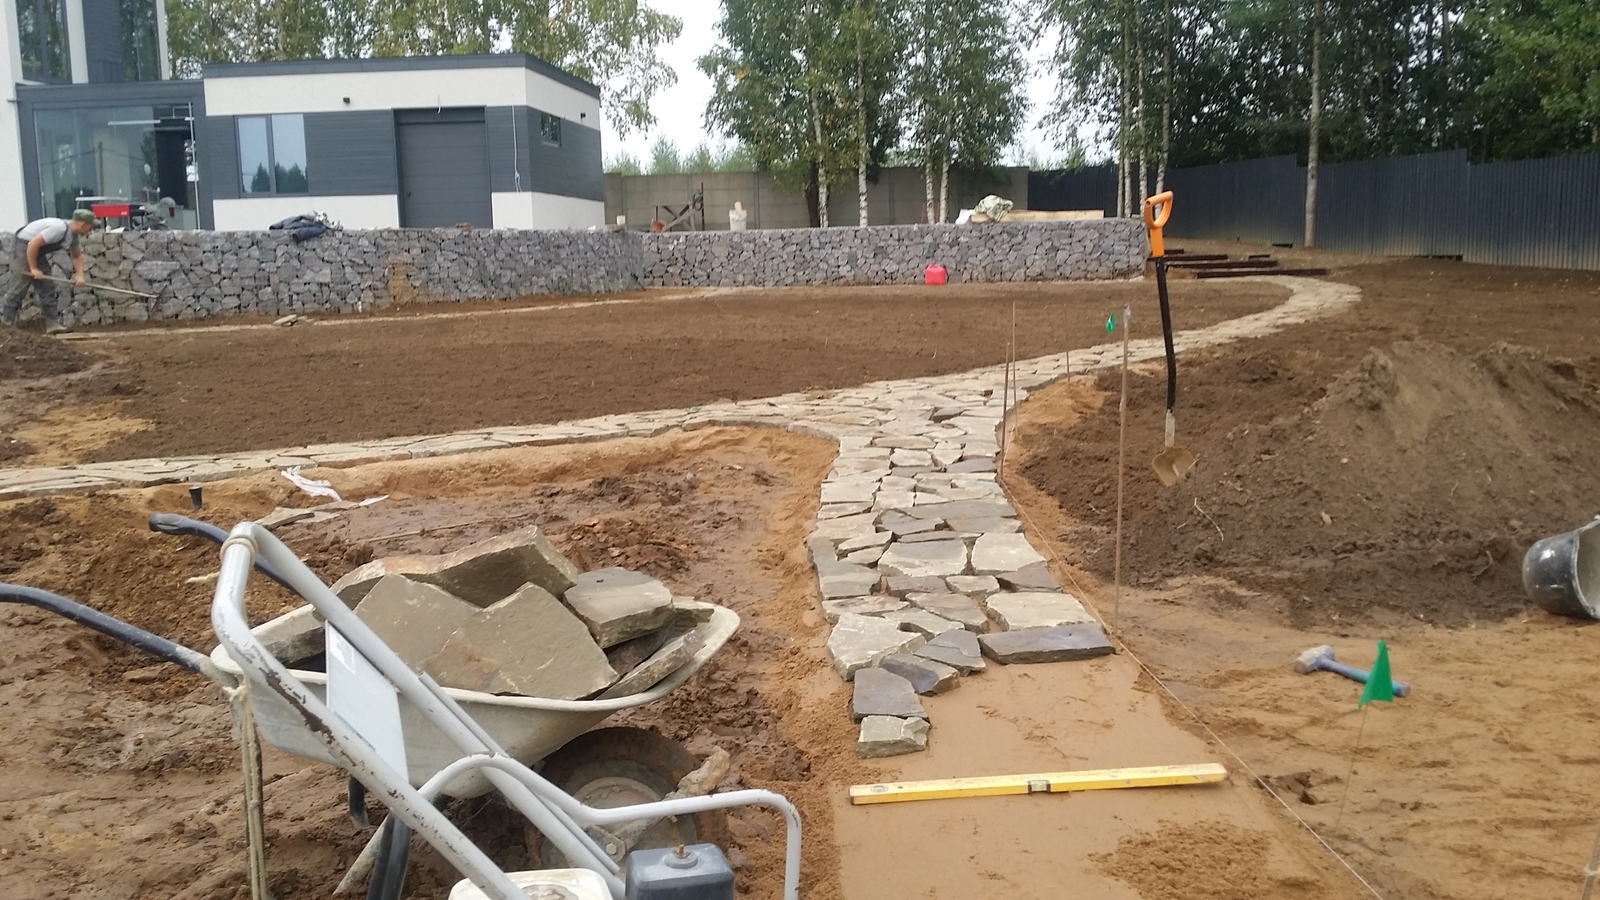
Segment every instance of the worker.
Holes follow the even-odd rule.
[[[72,283],[79,286],[85,283],[84,259],[79,239],[93,230],[98,221],[91,211],[81,209],[73,212],[70,219],[44,218],[31,222],[15,234],[7,281],[0,299],[0,324],[11,328],[17,324],[23,298],[31,286],[38,299],[45,325],[46,334],[64,333],[71,330],[59,322],[56,285],[49,278],[49,255],[64,248],[68,250],[73,262],[74,272]]]

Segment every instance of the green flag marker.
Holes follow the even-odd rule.
[[[1391,669],[1385,641],[1379,640],[1377,656],[1358,704],[1358,709],[1363,707],[1370,701],[1393,702],[1394,696]]]
[[[1109,333],[1113,333],[1115,330],[1115,326],[1116,322],[1114,313],[1108,316],[1105,325],[1105,330]]]

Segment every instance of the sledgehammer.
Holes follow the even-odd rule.
[[[1362,684],[1367,683],[1369,676],[1368,671],[1335,661],[1333,648],[1327,644],[1304,651],[1296,660],[1294,664],[1295,671],[1300,674],[1307,674],[1320,670],[1331,671]],[[1392,681],[1392,690],[1395,696],[1404,697],[1409,694],[1409,684],[1399,681]]]

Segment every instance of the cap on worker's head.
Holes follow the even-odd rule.
[[[96,218],[92,211],[85,209],[79,209],[72,212],[71,221],[76,222],[84,222],[96,226],[100,224],[100,220]]]

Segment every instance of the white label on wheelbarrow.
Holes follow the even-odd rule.
[[[406,781],[407,768],[397,692],[392,684],[333,627],[326,629],[328,704],[330,709],[375,750],[379,756]]]

